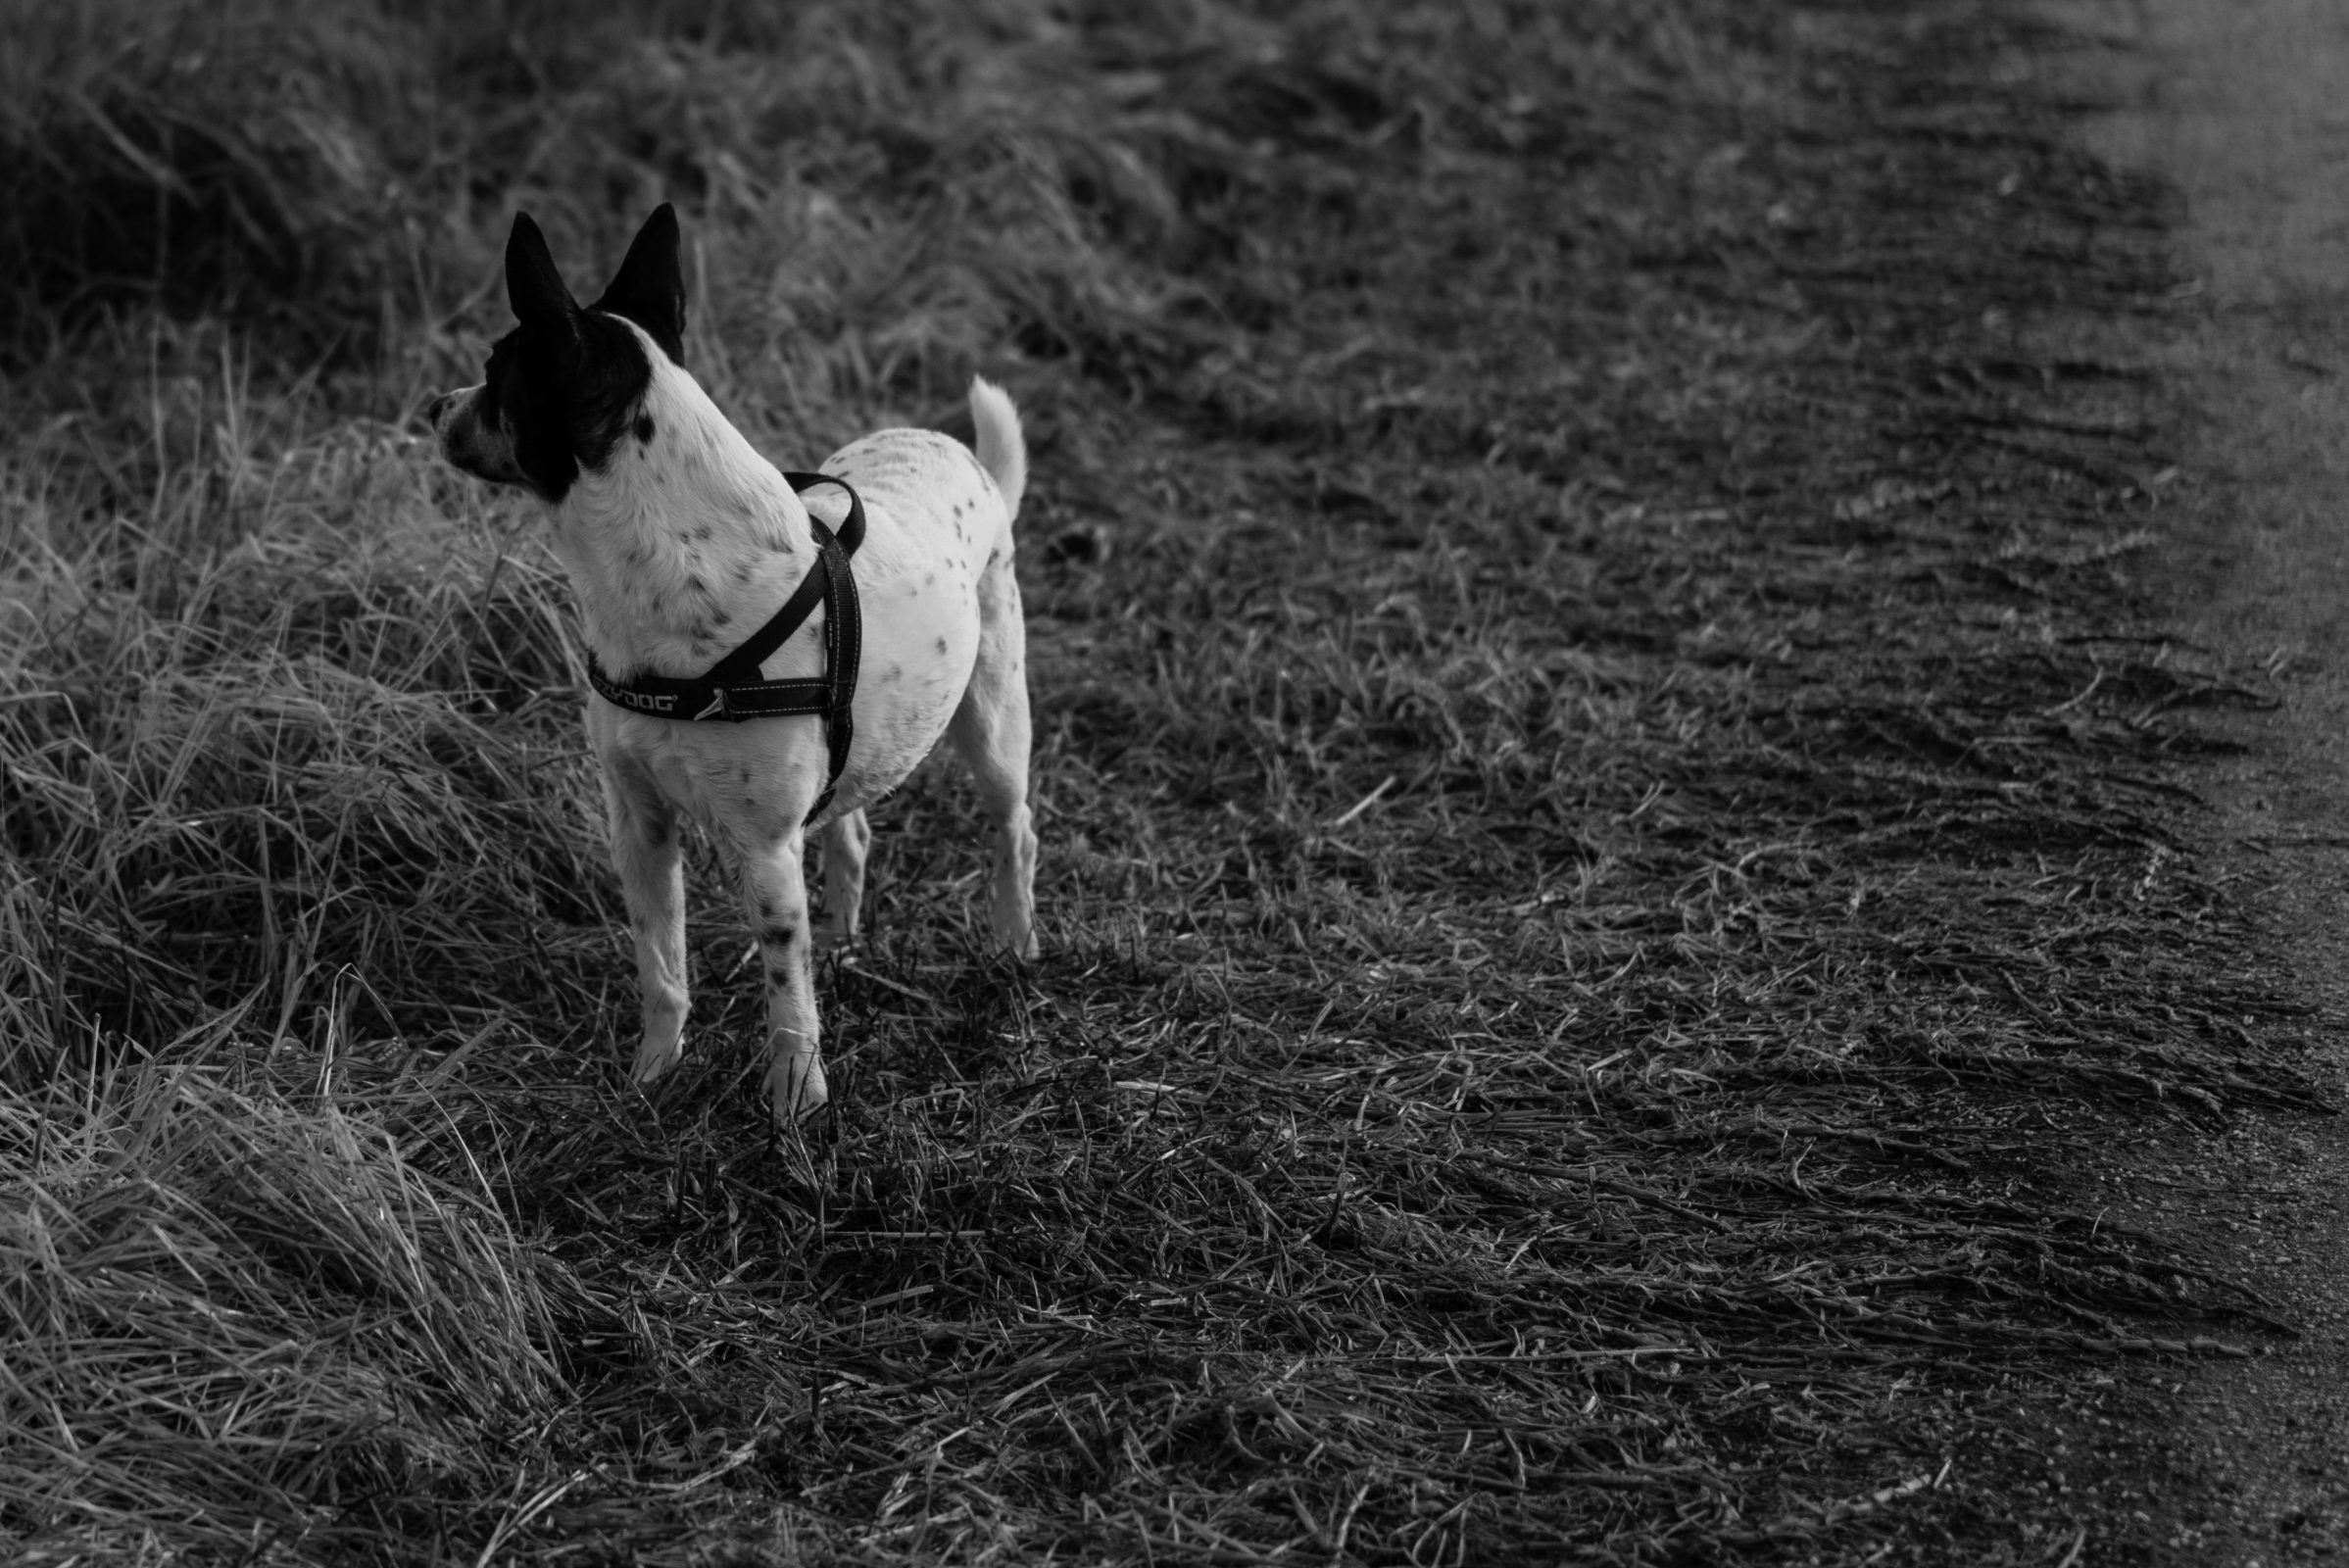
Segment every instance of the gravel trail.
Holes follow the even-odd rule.
[[[2182,451],[2189,526],[2162,564],[2178,629],[2224,658],[2267,666],[2279,682],[2281,708],[2214,719],[2246,749],[2202,783],[2218,811],[2217,852],[2271,933],[2276,960],[2316,1010],[2307,1021],[2315,1075],[2347,1104],[2349,961],[2349,8],[2334,0],[2110,0],[2060,8],[2060,20],[2104,41],[2097,68],[2127,107],[2092,128],[2096,150],[2120,165],[2162,174],[2184,198],[2178,241],[2192,307],[2152,352],[2189,402]],[[2349,1544],[2349,1119],[2247,1117],[2222,1137],[2162,1148],[2136,1201],[2147,1215],[2202,1228],[2304,1333],[2270,1340],[2254,1359],[2202,1365],[2182,1375],[2183,1419],[2170,1441],[2169,1561],[2220,1565],[2329,1560]]]

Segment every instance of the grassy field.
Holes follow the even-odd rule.
[[[2159,194],[2087,164],[2019,60],[2063,40],[1973,1],[946,5],[6,0],[0,93],[0,1543],[24,1561],[1477,1563],[2057,1561],[2091,1495],[2086,1462],[2014,1437],[2116,1355],[2220,1353],[2260,1303],[2166,1245],[2070,1205],[2067,1160],[2148,1120],[2305,1101],[2228,910],[2178,833],[2182,709],[2259,696],[2130,630],[2132,563],[2160,528],[2164,472],[2137,371],[2069,347],[2072,326],[2163,308]],[[561,581],[524,513],[441,467],[409,422],[505,325],[497,247],[520,205],[584,277],[665,197],[686,214],[696,373],[787,467],[881,422],[947,423],[974,368],[1011,388],[1035,446],[1021,560],[1035,653],[1045,959],[1016,973],[982,957],[969,801],[952,768],[927,769],[879,815],[868,949],[822,979],[839,1125],[820,1146],[775,1140],[757,1092],[755,986],[719,866],[696,863],[697,1061],[648,1100],[624,1084],[634,991],[577,720],[583,674]]]

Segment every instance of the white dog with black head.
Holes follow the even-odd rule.
[[[665,203],[643,225],[607,291],[583,309],[564,286],[536,224],[517,215],[504,264],[514,327],[492,347],[483,382],[438,398],[429,416],[447,461],[479,478],[531,491],[548,508],[555,550],[572,582],[597,678],[585,724],[602,771],[612,854],[634,931],[644,1024],[632,1076],[650,1082],[679,1060],[688,1004],[680,823],[698,819],[738,873],[741,900],[759,942],[767,992],[768,1095],[787,1125],[826,1103],[810,949],[855,936],[870,837],[863,809],[897,786],[944,735],[968,763],[996,834],[988,907],[993,943],[1014,956],[1032,956],[1035,840],[1027,795],[1031,731],[1011,528],[1027,476],[1022,427],[1007,396],[982,379],[970,388],[977,453],[935,431],[892,428],[853,442],[821,465],[860,496],[864,534],[851,564],[853,593],[825,574],[853,540],[849,495],[837,484],[811,483],[807,500],[722,415],[683,365],[685,307],[676,218]],[[830,691],[836,706],[750,716],[696,710],[644,691],[683,692],[771,622],[797,593],[809,617],[750,670],[759,690]],[[811,930],[803,858],[808,830],[823,834],[825,927]]]

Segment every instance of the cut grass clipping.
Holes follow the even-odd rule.
[[[2067,1206],[2069,1152],[2137,1121],[2306,1101],[2224,906],[2170,828],[2179,708],[2252,696],[2116,627],[2158,503],[2133,372],[2067,347],[2063,329],[2156,298],[2156,198],[2069,153],[2002,52],[2058,42],[1981,7],[1681,3],[987,6],[454,8],[213,3],[15,8],[0,118],[0,273],[13,279],[0,475],[1,1542],[24,1560],[1469,1562],[1907,1561],[2021,1546],[2052,1523],[1980,1457],[2018,1393],[2084,1355],[2223,1348],[2261,1306],[2162,1243]],[[1047,958],[1016,974],[981,957],[969,801],[951,769],[923,773],[882,814],[869,947],[823,978],[841,1115],[832,1142],[777,1145],[757,1097],[757,999],[720,866],[696,866],[697,1065],[646,1100],[621,1079],[635,994],[577,727],[581,673],[563,590],[522,513],[449,475],[401,422],[422,395],[467,380],[502,318],[495,249],[514,206],[534,209],[585,273],[662,196],[688,210],[696,368],[755,434],[795,464],[874,423],[943,417],[973,368],[1003,377],[1028,413],[1039,479],[1020,526],[1032,622]]]

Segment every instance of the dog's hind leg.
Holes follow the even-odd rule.
[[[1039,950],[1034,930],[1033,886],[1038,847],[1028,801],[1031,722],[1025,675],[1024,619],[1006,535],[1001,553],[990,561],[977,586],[983,626],[971,680],[949,728],[949,738],[974,775],[982,809],[996,830],[989,897],[990,933],[996,947],[1021,958],[1034,957]]]
[[[806,842],[803,830],[796,826],[780,838],[746,850],[741,858],[742,900],[758,939],[767,996],[768,1091],[777,1120],[789,1126],[820,1109],[829,1099],[819,1051],[819,1024],[811,974],[811,933],[804,866]]]
[[[849,946],[857,935],[871,833],[863,809],[839,814],[823,826],[821,843],[825,915],[816,937],[818,948],[828,951]]]
[[[648,781],[610,763],[603,770],[612,860],[621,882],[637,955],[643,1030],[630,1077],[641,1084],[665,1073],[679,1059],[688,1006],[682,856],[675,811]]]

